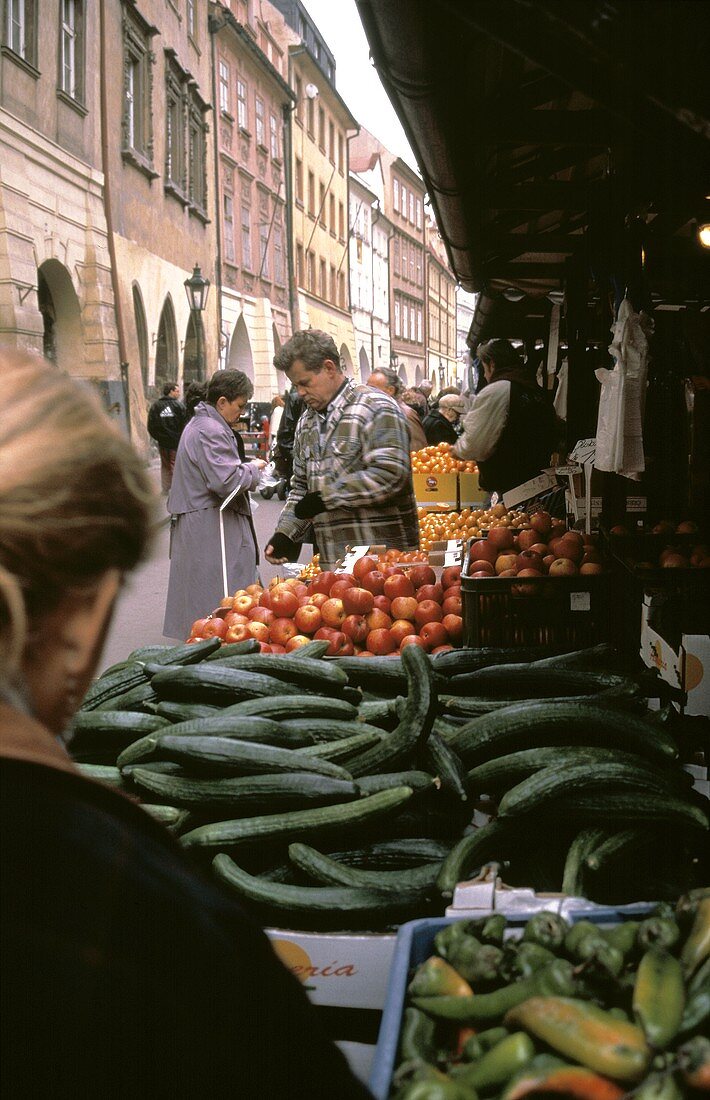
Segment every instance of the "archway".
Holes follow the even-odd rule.
[[[84,351],[80,304],[68,270],[57,259],[49,259],[38,268],[38,307],[43,319],[43,352],[47,359],[71,375],[83,375]]]
[[[353,373],[353,361],[347,344],[343,343],[340,348],[340,358],[343,369],[347,375],[352,377]]]
[[[191,382],[200,381],[204,378],[204,351],[205,345],[204,328],[201,314],[191,312],[189,318],[185,336],[185,340],[183,356],[183,388]]]
[[[416,365],[415,370],[415,385],[419,385],[422,380],[422,369],[420,365]]]
[[[149,379],[148,333],[146,316],[141,292],[138,284],[134,282],[132,288],[132,292],[139,360],[144,391],[148,391]]]
[[[272,329],[274,352],[275,356],[280,351],[282,344],[278,329],[275,323],[272,324]]]
[[[168,293],[161,313],[156,344],[155,369],[154,387],[161,394],[163,385],[168,381],[176,382],[178,378],[178,346],[175,315],[171,297]]]
[[[359,362],[361,378],[366,379],[371,372],[369,359],[366,351],[364,347],[361,347],[359,354]]]
[[[228,367],[242,371],[253,383],[254,379],[254,369],[252,348],[243,314],[240,314],[232,334],[229,352]]]
[[[408,380],[407,373],[406,369],[404,365],[400,364],[398,371],[399,378],[403,383],[406,387],[408,384]]]

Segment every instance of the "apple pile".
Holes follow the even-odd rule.
[[[296,579],[274,579],[266,590],[256,583],[226,598],[216,612],[193,623],[188,642],[216,636],[228,643],[256,638],[263,653],[289,653],[313,639],[329,641],[327,656],[381,656],[396,653],[408,645],[417,645],[434,654],[462,644],[463,629],[460,566],[445,567],[438,583],[433,569],[423,562],[405,565],[381,562],[376,557],[366,556],[356,560],[352,573],[319,572],[308,584]]]
[[[530,527],[516,531],[508,526],[491,527],[486,538],[471,543],[469,576],[478,579],[500,577],[526,577],[592,575],[603,572],[602,556],[596,545],[595,536],[567,530],[563,521],[554,519],[544,510],[530,516]]]
[[[649,531],[633,532],[641,536],[649,534],[669,539],[670,543],[656,555],[655,553],[635,562],[639,568],[710,568],[710,545],[705,542],[690,542],[699,535],[699,526],[693,521],[687,520],[676,524],[666,521],[657,522]],[[610,535],[621,537],[631,535],[629,529],[622,525],[616,525],[610,529]],[[644,541],[635,548],[637,559],[646,554],[646,550],[652,548]],[[683,536],[685,545],[678,545],[673,543],[674,536]]]

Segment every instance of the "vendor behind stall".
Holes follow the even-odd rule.
[[[480,346],[477,352],[487,383],[475,399],[472,408],[464,418],[462,436],[452,448],[452,454],[457,458],[476,461],[479,467],[479,480],[482,488],[500,495],[538,475],[548,463],[556,444],[557,432],[555,412],[548,394],[537,385],[534,368],[526,366],[510,343],[497,338]]]

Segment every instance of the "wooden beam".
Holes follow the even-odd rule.
[[[483,201],[485,209],[546,211],[557,210],[586,210],[590,204],[598,202],[609,195],[609,187],[607,181],[563,181],[555,180],[535,183],[524,183],[512,186],[503,185],[499,186],[493,181],[487,181],[486,191]]]
[[[487,262],[483,265],[486,277],[490,280],[509,281],[512,286],[519,280],[544,279],[550,279],[561,278],[564,272],[566,257],[561,257],[559,262],[541,262],[535,261],[527,262],[523,261],[515,263]]]
[[[498,232],[494,231],[489,234],[484,233],[484,248],[486,252],[493,252],[511,257],[528,253],[562,253],[570,255],[578,249],[585,246],[585,234],[570,235],[559,233],[510,233]]]
[[[528,145],[607,146],[621,139],[627,140],[628,131],[605,111],[597,109],[579,110],[562,110],[541,109],[487,114],[478,129],[477,139],[493,145],[507,144]]]

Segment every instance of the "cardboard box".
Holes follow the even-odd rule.
[[[459,480],[459,496],[460,508],[468,507],[475,508],[483,508],[488,495],[487,491],[480,487],[478,472],[474,473],[461,472],[458,476]]]
[[[382,1010],[387,994],[389,973],[396,942],[396,934],[354,933],[315,933],[267,928],[267,933],[279,958],[302,982],[314,1004],[341,1007]]]
[[[439,474],[414,472],[413,477],[414,492],[417,503],[422,505],[431,504],[442,506],[449,509],[456,509],[458,504],[458,475],[454,473],[445,473]]]
[[[710,717],[710,634],[682,634],[677,650],[652,626],[653,596],[646,594],[643,599],[641,610],[641,636],[640,655],[646,666],[657,669],[661,679],[687,695],[683,708],[684,715]]]
[[[503,502],[506,508],[510,509],[548,490],[555,488],[558,482],[554,475],[546,473],[541,474],[517,487],[503,494]]]

